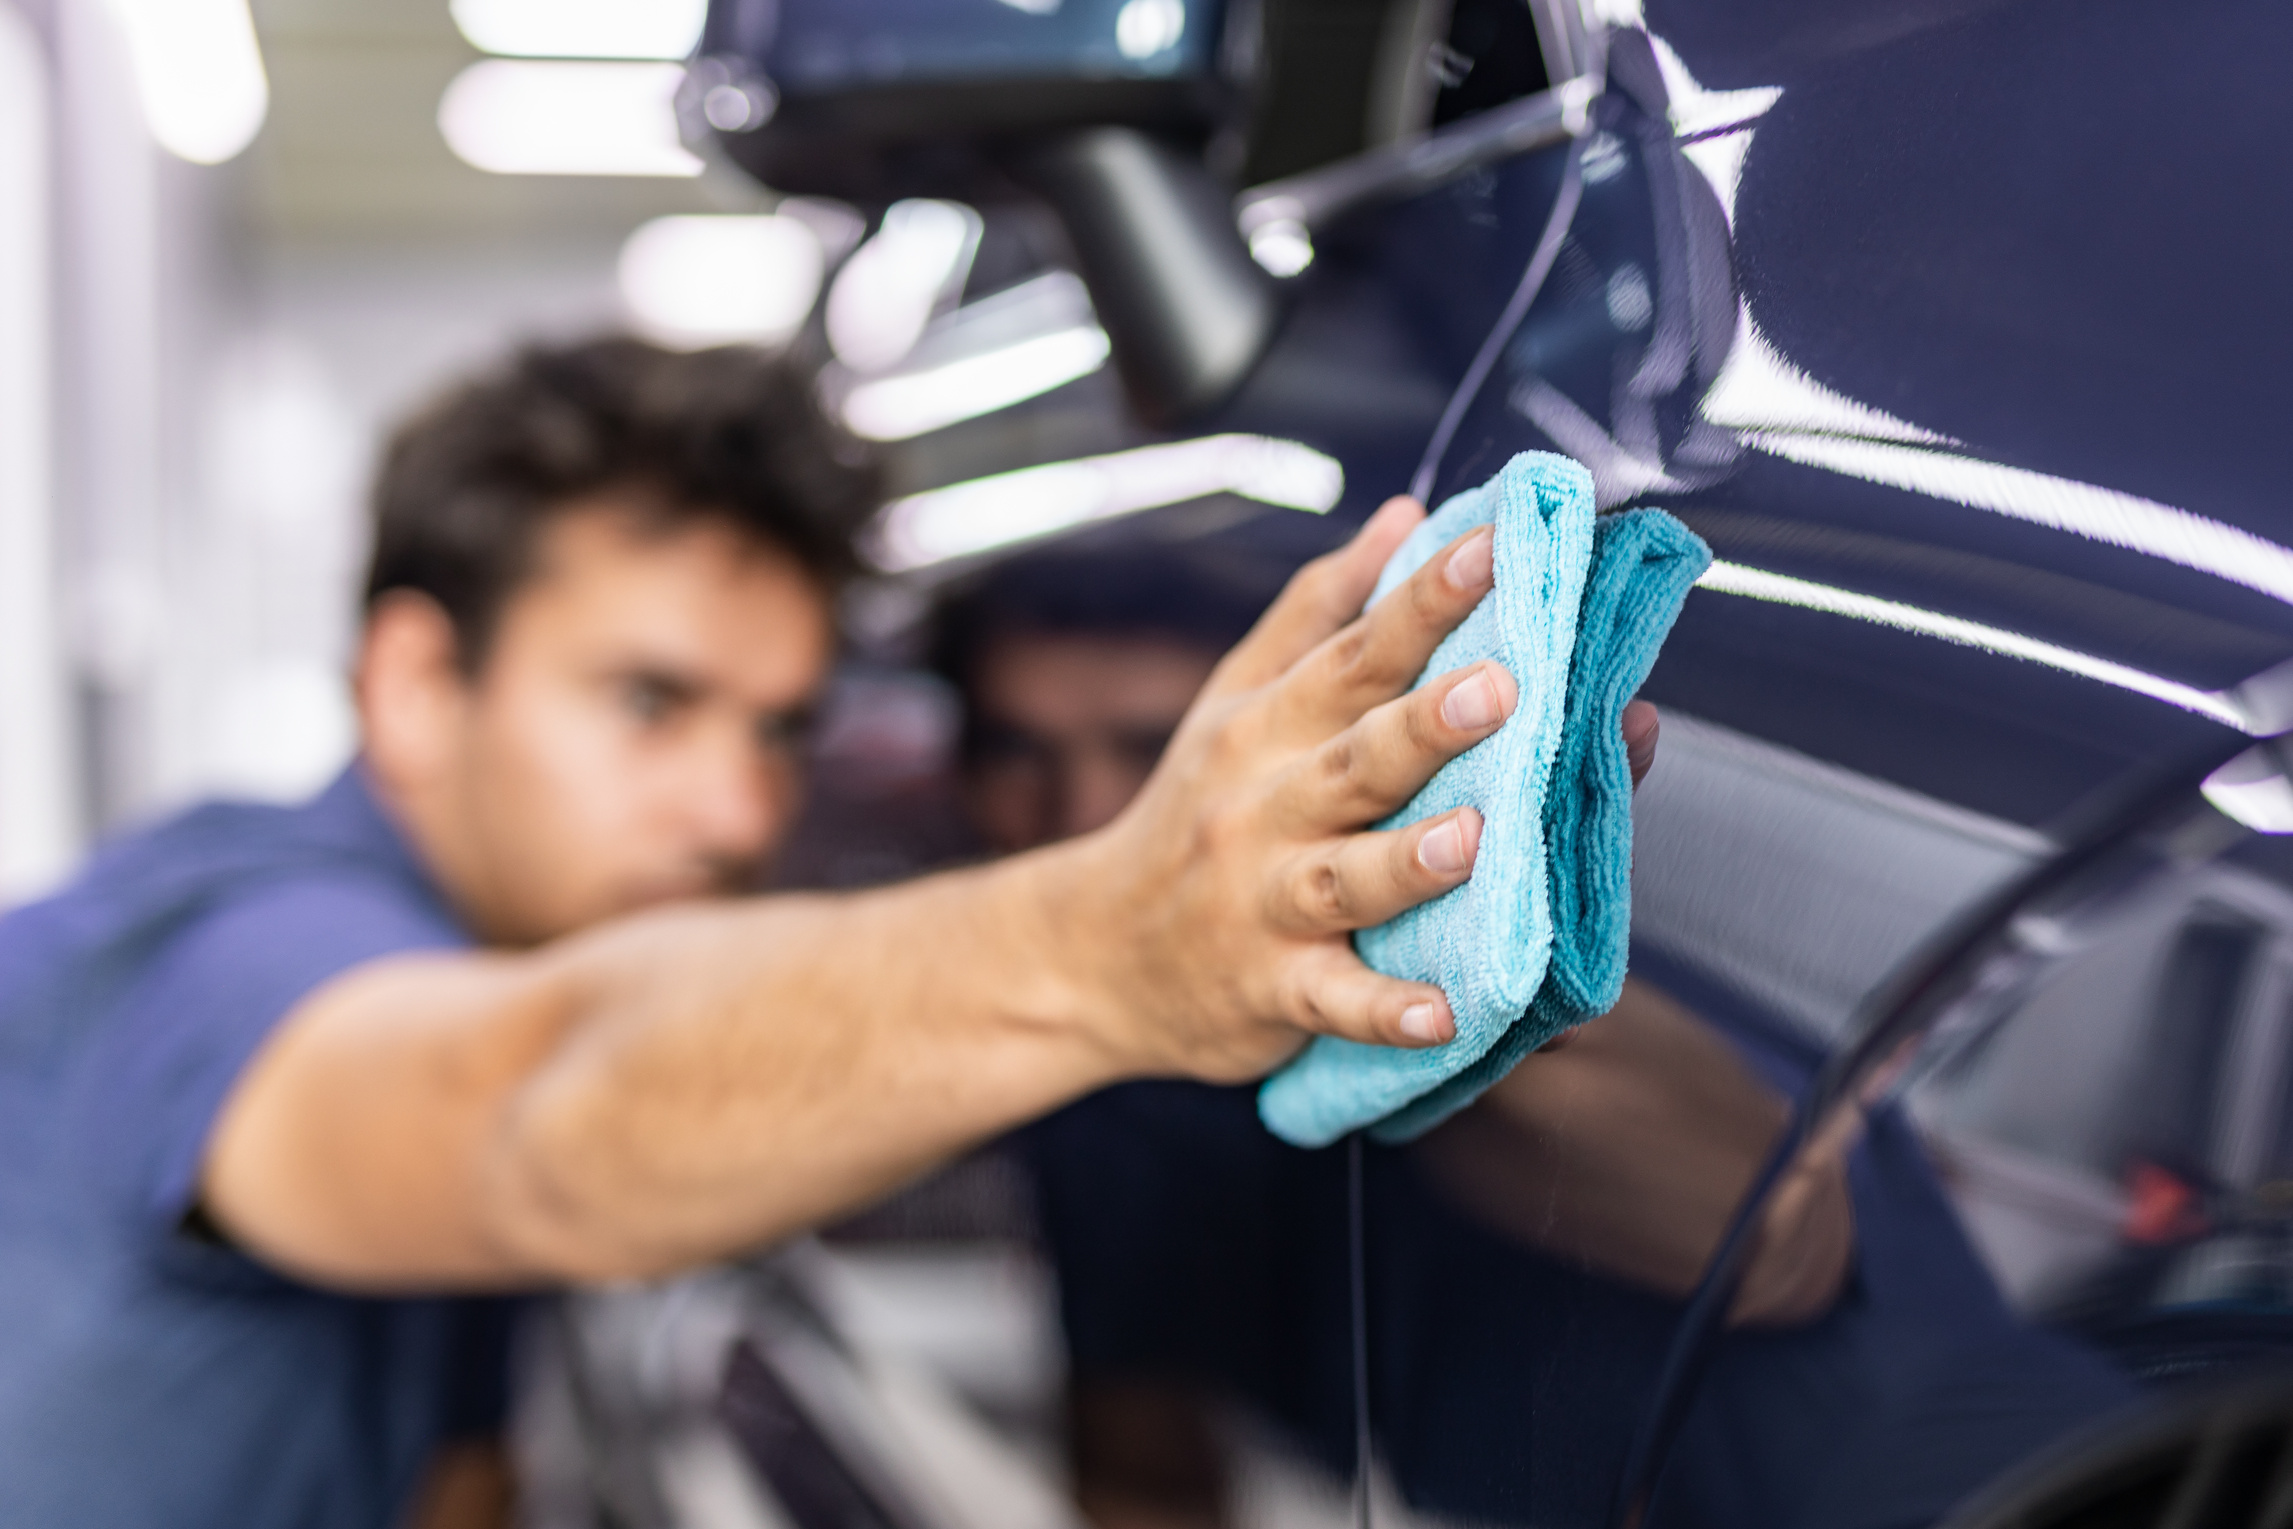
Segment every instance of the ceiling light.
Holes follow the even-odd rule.
[[[876,523],[869,548],[878,565],[891,572],[907,571],[1120,516],[1225,492],[1309,513],[1327,513],[1343,495],[1344,477],[1339,462],[1299,442],[1236,434],[1207,437],[1007,472],[903,498],[888,506]]]
[[[1111,350],[1108,337],[1095,323],[1035,337],[992,351],[922,370],[879,378],[856,385],[844,400],[841,412],[846,427],[865,439],[883,441],[905,439],[1017,404],[1092,373],[1105,363]]]
[[[825,263],[820,240],[810,227],[792,216],[663,216],[638,227],[624,243],[618,266],[619,290],[635,326],[654,338],[676,346],[744,341],[769,345],[783,343],[802,326],[818,293]]]
[[[683,60],[698,47],[707,9],[706,0],[451,0],[453,20],[469,43],[483,52],[520,57]]]
[[[478,169],[501,174],[687,177],[698,175],[703,165],[680,141],[674,99],[684,71],[675,64],[487,60],[470,65],[449,84],[438,110],[439,129],[456,155]]]
[[[1125,59],[1145,60],[1167,51],[1180,41],[1186,25],[1186,9],[1181,0],[1127,0],[1116,17],[1116,45]]]
[[[1294,277],[1304,271],[1314,260],[1315,252],[1310,233],[1303,223],[1295,219],[1275,218],[1260,223],[1251,229],[1248,236],[1248,252],[1262,268],[1278,278]]]
[[[1699,581],[1702,588],[1840,615],[2048,666],[2152,697],[2249,733],[2264,731],[2234,697],[2193,687],[2105,659],[2016,633],[1918,607],[1723,561],[1715,561]]]
[[[827,336],[837,359],[858,372],[879,371],[897,364],[914,346],[935,314],[959,294],[983,229],[979,213],[959,203],[920,199],[897,202],[886,210],[878,230],[844,263],[831,287],[824,316]]]
[[[196,164],[218,164],[233,158],[251,142],[264,121],[269,101],[268,84],[247,0],[110,0],[124,33],[142,111],[154,139],[171,154]]]

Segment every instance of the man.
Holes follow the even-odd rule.
[[[1368,972],[1347,936],[1466,879],[1480,826],[1468,810],[1396,834],[1364,831],[1510,712],[1513,681],[1488,663],[1408,689],[1433,649],[1492,584],[1488,536],[1469,534],[1367,613],[1377,569],[1423,512],[1397,500],[1299,578],[1216,672],[1137,801],[1099,831],[994,865],[846,897],[737,898],[795,810],[804,721],[827,672],[845,533],[874,488],[812,409],[802,377],[739,350],[679,356],[624,341],[529,352],[415,417],[390,445],[376,488],[376,543],[355,674],[360,760],[318,799],[298,809],[206,808],[112,846],[65,892],[0,926],[0,1523],[50,1526],[379,1526],[464,1503],[467,1477],[425,1474],[496,1401],[481,1311],[445,1296],[652,1275],[769,1241],[875,1196],[950,1154],[1111,1081],[1141,1075],[1253,1078],[1318,1032],[1420,1047],[1455,1033],[1440,992]]]

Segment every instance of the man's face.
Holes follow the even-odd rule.
[[[660,530],[605,502],[565,512],[543,532],[532,577],[508,599],[482,667],[473,678],[440,683],[449,694],[425,713],[429,734],[398,797],[424,852],[463,911],[489,940],[516,945],[552,938],[618,913],[670,900],[728,892],[749,884],[795,814],[802,786],[801,735],[833,655],[832,617],[820,588],[791,558],[716,519]]]
[[[997,639],[979,656],[970,698],[979,750],[966,772],[966,794],[975,823],[993,849],[1011,853],[1090,831],[1113,819],[1139,790],[1219,656],[1168,638],[1016,634]]]

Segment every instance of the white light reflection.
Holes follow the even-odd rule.
[[[2293,550],[2224,523],[2114,490],[1945,452],[1874,441],[1753,430],[1744,434],[1746,444],[1796,462],[2035,523],[2195,569],[2285,601],[2293,602]]]
[[[471,0],[452,0],[450,13],[469,44],[484,52],[518,57],[683,60],[697,48],[706,15],[706,0]]]
[[[883,441],[905,439],[1005,408],[1083,377],[1104,365],[1111,351],[1108,336],[1094,323],[1038,335],[991,351],[859,383],[845,397],[840,412],[846,427],[862,438]]]
[[[1683,156],[1703,175],[1714,191],[1731,231],[1735,222],[1735,206],[1744,162],[1753,138],[1752,128],[1747,126],[1739,130],[1711,135],[1679,145]]]
[[[793,216],[693,215],[656,218],[640,226],[624,243],[617,269],[622,298],[638,328],[654,338],[677,346],[741,341],[769,345],[783,343],[801,327],[818,293],[824,269],[822,242],[810,227]]]
[[[438,125],[451,150],[465,162],[490,173],[651,177],[696,177],[704,166],[681,142],[673,100],[685,71],[675,64],[496,60],[473,63],[450,83],[439,105]]]
[[[2260,833],[2276,835],[2293,833],[2293,782],[2287,779],[2284,763],[2273,746],[2261,745],[2249,750],[2215,770],[2202,785],[2202,793],[2215,808],[2232,819]]]
[[[1782,95],[1782,87],[1758,87],[1730,90],[1710,90],[1700,84],[1664,38],[1651,33],[1648,38],[1666,86],[1668,115],[1676,136],[1686,138],[1754,120],[1768,112]]]
[[[1845,616],[2063,670],[2157,699],[2249,733],[2264,731],[2236,700],[2021,634],[1910,605],[1732,563],[1715,561],[1699,581],[1700,588]]]
[[[110,0],[124,33],[140,105],[153,139],[174,156],[196,164],[219,164],[236,156],[253,140],[268,113],[268,82],[247,0]]]
[[[870,537],[870,554],[887,572],[907,571],[1096,522],[1225,492],[1308,513],[1327,513],[1343,495],[1344,477],[1339,462],[1295,441],[1236,434],[1207,437],[1003,473],[900,499],[883,511]]]
[[[1773,346],[1751,315],[1748,305],[1739,304],[1737,333],[1720,372],[1699,407],[1703,418],[1716,425],[1741,432],[1801,432],[1818,435],[1930,444],[1952,444],[1950,439],[1847,397],[1820,384]]]

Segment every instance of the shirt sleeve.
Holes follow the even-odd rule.
[[[85,1151],[73,1155],[96,1175],[95,1200],[163,1234],[173,1234],[195,1201],[201,1163],[218,1114],[242,1072],[277,1025],[317,988],[355,967],[393,954],[464,947],[468,943],[440,911],[387,876],[340,872],[277,881],[212,909],[167,943],[128,991],[77,1081],[69,1120],[84,1136]]]

